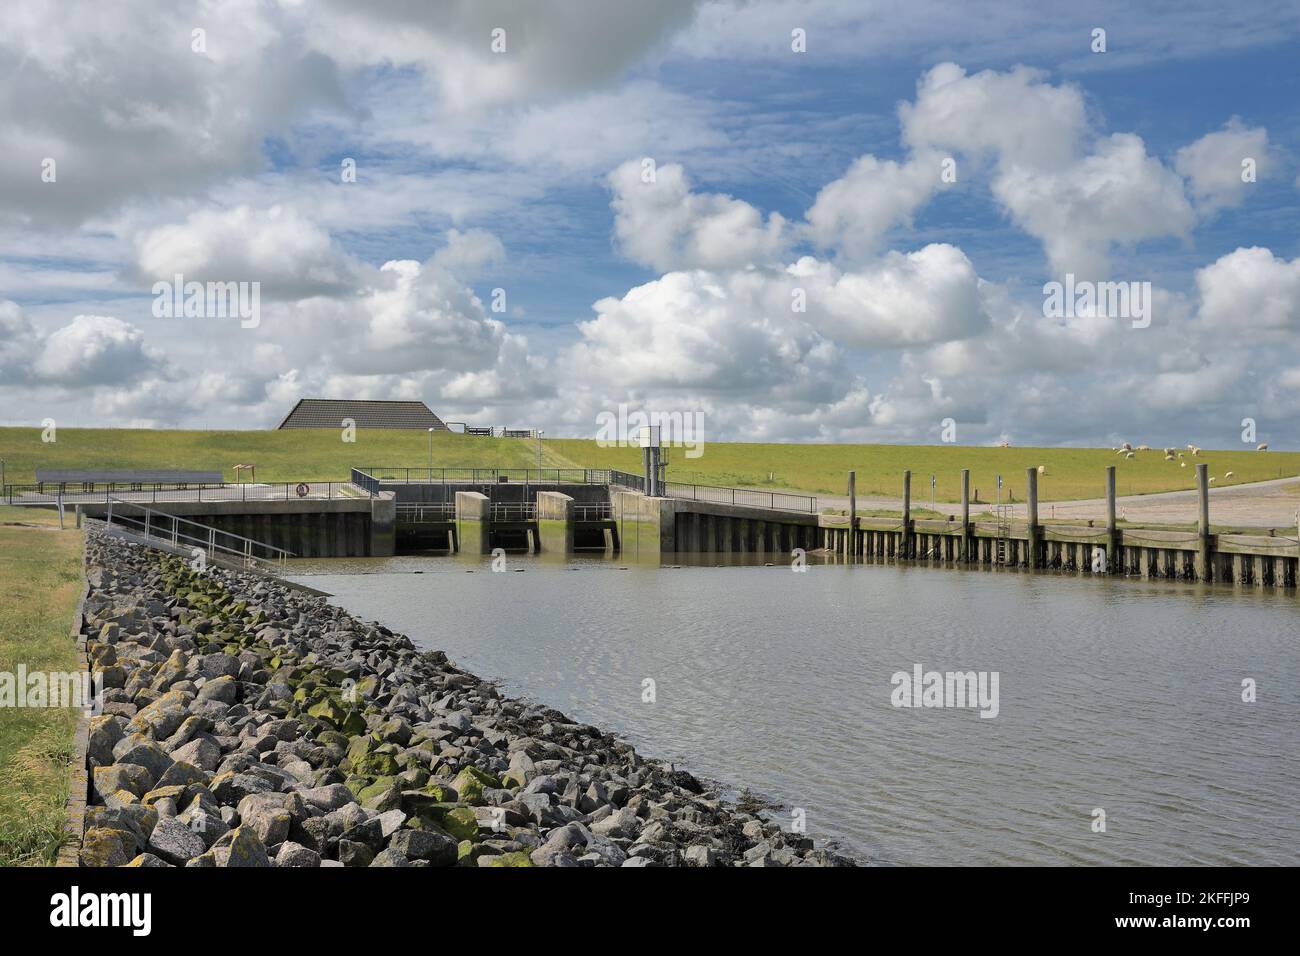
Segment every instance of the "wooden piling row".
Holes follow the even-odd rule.
[[[1195,533],[1136,528],[1119,529],[1116,511],[1116,469],[1110,465],[1105,472],[1106,518],[1104,528],[1042,524],[1039,519],[1037,469],[1026,469],[1026,521],[1013,523],[1008,533],[1006,523],[970,521],[970,470],[962,470],[960,520],[913,519],[911,511],[911,471],[902,472],[902,518],[859,518],[856,514],[855,473],[849,475],[850,520],[820,528],[822,547],[840,555],[885,560],[907,560],[936,564],[967,564],[1049,569],[1068,573],[1136,576],[1153,580],[1181,580],[1229,583],[1242,587],[1295,588],[1300,581],[1300,522],[1295,538],[1260,534],[1214,534],[1209,521],[1209,488],[1206,464],[1197,464],[1198,520]],[[999,549],[1006,557],[999,562]]]

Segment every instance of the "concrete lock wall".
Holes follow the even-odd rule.
[[[612,509],[624,554],[723,553],[789,555],[794,548],[814,549],[819,546],[818,516],[694,500],[647,497],[638,492],[613,492]]]
[[[460,552],[467,554],[490,554],[490,499],[482,493],[458,491],[455,496],[455,520]]]
[[[617,526],[622,552],[628,555],[673,553],[676,549],[674,500],[665,498],[650,498],[638,492],[626,491],[611,491],[611,512]]]
[[[146,507],[291,552],[294,557],[309,558],[340,557],[362,557],[382,554],[383,540],[376,541],[372,534],[374,513],[370,498],[334,499],[282,499],[255,501],[185,501],[150,503]],[[78,506],[88,517],[103,518],[108,510],[105,503],[87,503]],[[170,521],[159,516],[157,528],[164,534],[170,527]],[[139,513],[128,506],[120,506],[120,514],[139,518]]]
[[[784,558],[792,554],[795,548],[810,550],[819,546],[820,534],[817,515],[792,513],[768,509],[690,500],[678,500],[674,502],[677,550],[684,553],[763,554]]]
[[[570,553],[574,550],[575,528],[575,503],[573,497],[559,492],[538,492],[536,499],[536,514],[539,550],[546,552]]]

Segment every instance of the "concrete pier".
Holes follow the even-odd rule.
[[[484,493],[459,491],[455,495],[455,523],[460,552],[470,554],[491,554],[490,539],[490,500]]]
[[[575,511],[574,500],[571,496],[557,492],[539,492],[536,501],[538,547],[540,551],[567,554],[574,552],[575,534]]]

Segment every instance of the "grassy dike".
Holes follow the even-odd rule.
[[[995,500],[997,474],[1018,500],[1024,495],[1026,467],[1047,466],[1039,482],[1040,501],[1102,498],[1106,465],[1117,467],[1117,492],[1122,496],[1195,489],[1195,463],[1206,463],[1217,487],[1300,475],[1300,452],[1208,449],[1166,462],[1162,448],[1137,452],[1131,460],[1104,448],[1053,448],[938,445],[769,444],[707,442],[693,459],[681,448],[669,449],[669,479],[703,484],[797,490],[814,494],[844,494],[847,471],[856,470],[859,496],[900,496],[904,469],[912,470],[913,504],[922,505],[930,500],[929,474],[936,474],[935,501],[952,503],[960,499],[960,470],[970,468],[972,485],[984,503]],[[32,482],[36,468],[173,468],[219,470],[232,482],[234,463],[254,463],[258,481],[347,480],[351,466],[421,467],[429,461],[429,435],[419,430],[357,430],[355,443],[343,442],[340,429],[193,431],[133,429],[58,429],[56,442],[44,444],[39,428],[0,428],[0,458],[4,460],[7,483]],[[527,439],[483,438],[436,432],[433,438],[434,467],[526,468],[538,465],[538,442]],[[640,473],[642,452],[636,447],[601,447],[592,438],[542,440],[540,462],[543,467],[615,468]]]
[[[343,442],[341,429],[193,431],[134,429],[58,429],[55,442],[43,442],[40,428],[0,428],[0,459],[4,459],[6,483],[32,483],[36,468],[163,469],[220,470],[227,481],[234,481],[233,465],[253,463],[258,482],[348,480],[350,467],[383,466],[422,467],[429,461],[430,438],[426,431],[357,429],[355,442]],[[434,466],[496,468],[522,468],[537,466],[537,442],[526,439],[484,438],[442,432],[433,434]],[[559,458],[543,444],[541,463],[542,467],[569,467],[573,463]]]
[[[0,507],[0,672],[15,673],[20,663],[27,669],[64,672],[77,670],[76,650],[69,631],[82,585],[83,537],[79,530],[59,531],[57,515],[49,511]],[[68,769],[78,712],[64,709],[1,707],[0,712],[0,866],[52,864],[61,841],[68,790]],[[13,521],[38,527],[17,526]]]
[[[684,448],[669,449],[668,479],[692,483],[777,489],[786,488],[818,494],[846,494],[847,471],[856,470],[858,496],[901,497],[903,470],[911,470],[913,504],[930,501],[930,473],[936,475],[935,500],[940,503],[960,501],[960,470],[970,468],[972,489],[978,489],[981,502],[996,499],[996,475],[1002,474],[1005,488],[1023,499],[1026,467],[1047,466],[1039,481],[1040,501],[1102,498],[1105,492],[1105,467],[1113,464],[1117,470],[1117,493],[1122,496],[1195,489],[1195,463],[1206,463],[1217,487],[1300,475],[1300,454],[1289,452],[1205,449],[1198,457],[1183,449],[1184,458],[1166,462],[1162,448],[1137,452],[1130,460],[1106,448],[1052,448],[937,445],[763,444],[706,442],[699,457],[687,458]],[[586,467],[609,467],[640,473],[640,448],[597,447],[592,440],[560,439],[546,443],[562,456],[581,461]]]

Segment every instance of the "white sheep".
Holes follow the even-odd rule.
[[[1233,471],[1227,471],[1223,477],[1226,479],[1231,478],[1235,475]]]
[[[1037,468],[1037,472],[1039,476],[1045,476],[1047,473],[1047,467],[1044,465],[1039,465]]]
[[[1257,445],[1257,451],[1265,451],[1269,449],[1269,444],[1265,442]]]
[[[1135,458],[1135,452],[1130,451],[1125,454],[1125,459],[1131,459]]]

